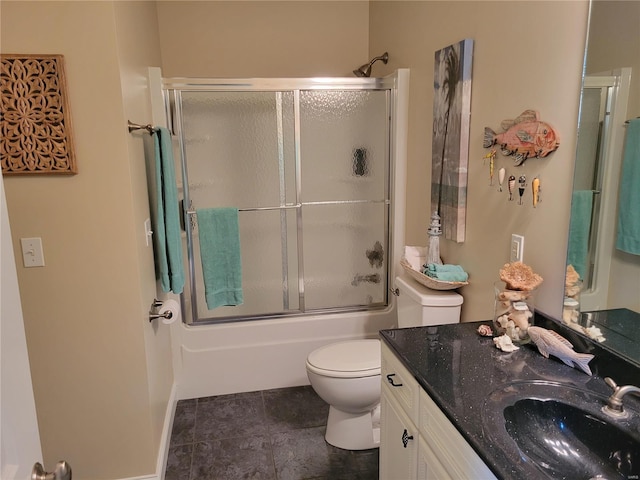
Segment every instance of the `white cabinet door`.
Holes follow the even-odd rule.
[[[381,432],[380,455],[380,480],[415,480],[417,476],[417,466],[418,434],[417,429],[397,403],[386,390],[383,386],[381,398]]]
[[[435,455],[422,435],[419,436],[418,459],[418,465],[417,480],[454,480],[440,462]]]

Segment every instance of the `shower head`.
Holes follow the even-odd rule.
[[[367,64],[362,65],[357,69],[352,72],[358,77],[370,77],[373,64],[377,61],[381,59],[384,64],[387,64],[388,60],[388,53],[386,52],[382,55],[374,58]]]

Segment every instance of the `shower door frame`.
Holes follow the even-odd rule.
[[[182,208],[186,239],[190,305],[190,315],[186,315],[185,293],[181,294],[183,321],[189,325],[202,325],[332,313],[381,310],[388,308],[391,302],[389,297],[393,263],[391,227],[394,223],[392,201],[394,180],[393,149],[394,124],[392,116],[396,99],[393,93],[397,86],[397,75],[381,78],[273,78],[227,79],[192,78],[180,77],[163,79],[162,87],[169,130],[179,139],[179,149],[182,178]],[[280,184],[280,206],[242,209],[246,211],[279,210],[281,215],[286,217],[286,210],[296,209],[296,217],[299,309],[245,316],[227,316],[199,318],[196,282],[196,274],[192,224],[195,216],[189,196],[186,150],[181,129],[182,122],[181,99],[182,92],[212,92],[292,92],[294,96],[294,151],[296,203],[286,203],[283,197],[284,191]],[[384,200],[351,200],[324,202],[300,202],[301,195],[300,110],[300,92],[313,90],[344,91],[378,90],[387,92],[387,136],[385,148],[388,161],[385,166]],[[372,306],[360,305],[306,310],[304,296],[304,270],[302,230],[302,206],[328,204],[382,203],[386,205],[384,216],[384,235],[387,246],[383,300]],[[287,275],[287,267],[283,262],[283,310],[288,309],[289,301]],[[278,131],[278,155],[283,156],[282,132]],[[278,128],[280,131],[282,119],[281,103],[277,101]],[[283,158],[278,158],[279,168],[282,168]],[[279,178],[281,184],[283,180],[281,172]]]

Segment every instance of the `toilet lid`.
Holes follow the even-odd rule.
[[[380,375],[381,359],[380,340],[376,339],[370,340],[359,340],[340,342],[321,347],[312,352],[308,357],[307,362],[313,369],[323,370],[332,376],[367,376]]]

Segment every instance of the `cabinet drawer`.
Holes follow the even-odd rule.
[[[418,427],[420,434],[452,478],[470,478],[487,480],[496,478],[490,470],[464,438],[425,391],[420,389],[419,400],[420,405]]]
[[[417,424],[418,414],[418,405],[420,388],[416,380],[402,364],[395,355],[385,343],[381,343],[382,352],[381,359],[381,375],[382,387],[388,391],[389,393],[407,413],[411,421]]]

